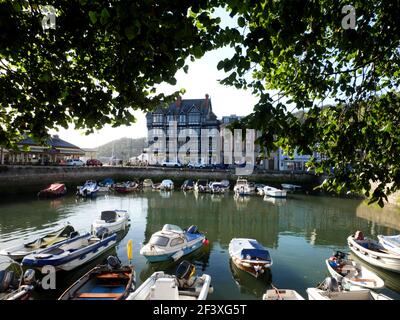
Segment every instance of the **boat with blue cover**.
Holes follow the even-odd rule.
[[[230,241],[229,247],[229,253],[232,259],[232,262],[240,269],[244,271],[249,273],[254,276],[257,277],[264,273],[266,269],[272,266],[273,262],[268,250],[259,243],[255,239],[239,238],[235,238]]]
[[[156,262],[172,260],[172,261],[176,261],[182,257],[198,249],[209,242],[208,241],[203,233],[199,232],[197,226],[191,226],[186,231],[175,225],[166,224],[161,231],[159,231],[153,234],[149,242],[140,249],[140,254],[146,257],[149,262]]]
[[[101,229],[95,234],[86,233],[86,234],[65,240],[36,253],[25,256],[22,261],[22,265],[33,268],[40,268],[47,265],[50,265],[56,268],[56,270],[63,270],[68,271],[80,266],[96,258],[116,244],[117,234],[115,233],[111,235],[107,234],[107,230]]]

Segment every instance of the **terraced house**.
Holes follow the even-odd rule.
[[[180,97],[166,108],[159,107],[155,111],[147,113],[147,127],[149,131],[148,137],[149,153],[149,161],[151,164],[160,163],[163,161],[177,161],[178,157],[178,151],[183,149],[185,152],[181,161],[184,165],[190,161],[193,162],[213,164],[220,163],[220,154],[217,152],[219,140],[219,130],[220,122],[213,112],[212,107],[211,99],[207,93],[204,99],[183,99]],[[201,130],[206,130],[207,134],[201,138]],[[165,143],[161,143],[161,139],[165,134]]]

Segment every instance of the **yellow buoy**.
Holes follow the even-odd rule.
[[[132,260],[132,240],[130,239],[127,244],[127,252],[128,260]]]

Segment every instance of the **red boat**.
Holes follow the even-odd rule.
[[[42,190],[38,193],[38,197],[45,198],[57,197],[65,195],[67,193],[67,189],[65,185],[66,184],[57,183],[53,183],[55,184],[52,184],[48,187],[47,188]]]

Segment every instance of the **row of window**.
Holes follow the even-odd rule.
[[[175,121],[177,121],[180,123],[186,123],[188,119],[189,124],[190,123],[200,123],[201,118],[199,113],[194,113],[196,114],[189,114],[189,116],[183,115],[176,116],[174,115],[169,115],[165,116],[162,114],[154,114],[153,117],[153,123],[164,123],[166,119],[167,122]]]

